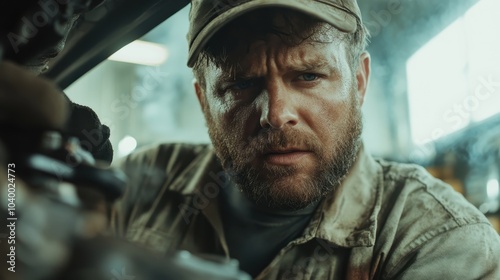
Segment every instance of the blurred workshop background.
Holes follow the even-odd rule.
[[[374,156],[402,162],[418,163],[424,166],[435,176],[450,184],[483,212],[500,232],[500,35],[500,0],[450,0],[430,1],[408,0],[358,0],[363,13],[364,21],[372,35],[369,50],[372,56],[372,76],[364,110],[365,128],[363,137],[366,147]],[[115,149],[115,159],[123,156],[140,147],[160,142],[209,142],[206,127],[193,90],[193,75],[186,65],[188,48],[186,39],[189,7],[186,7],[140,39],[126,46],[70,86],[65,91],[73,101],[92,107],[111,129],[111,141]]]

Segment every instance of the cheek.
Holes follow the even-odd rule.
[[[226,116],[228,134],[230,134],[236,139],[243,145],[245,145],[250,142],[253,138],[259,134],[261,128],[260,123],[260,117],[257,112],[256,106],[253,102],[252,104],[248,104],[231,107]]]
[[[338,90],[332,91],[332,87],[322,88],[322,94],[316,95],[308,100],[304,100],[302,104],[307,104],[307,106],[303,106],[302,113],[305,122],[315,133],[324,144],[332,142],[332,138],[339,137],[344,132],[346,123],[350,115],[351,105],[351,100],[352,92],[345,87]]]
[[[207,100],[208,110],[212,119],[216,123],[214,124],[227,132],[231,134],[240,133],[241,129],[245,127],[248,119],[248,109],[244,108],[233,103],[222,100],[219,98],[210,98]]]

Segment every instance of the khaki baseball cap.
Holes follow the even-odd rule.
[[[362,22],[360,10],[356,0],[191,0],[190,25],[188,34],[189,50],[188,66],[192,67],[201,51],[207,43],[223,26],[246,13],[257,9],[271,7],[280,7],[292,9],[305,13],[331,24],[343,32],[354,33],[357,29],[358,22]]]

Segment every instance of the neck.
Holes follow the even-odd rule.
[[[316,201],[301,209],[297,210],[286,210],[276,209],[270,208],[255,204],[254,202],[250,200],[239,190],[237,186],[233,185],[229,185],[224,189],[224,193],[227,203],[234,209],[242,210],[246,212],[250,212],[255,213],[251,216],[257,215],[270,216],[296,216],[309,215],[313,213],[316,209],[320,202],[321,201]]]

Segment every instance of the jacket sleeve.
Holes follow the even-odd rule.
[[[465,225],[443,233],[432,238],[422,244],[403,258],[399,263],[389,274],[387,279],[461,279],[465,280],[470,279],[500,279],[500,238],[490,224],[483,223]]]
[[[162,185],[161,183],[165,178],[165,173],[156,166],[159,157],[163,157],[168,158],[168,152],[164,152],[169,148],[163,149],[157,148],[142,150],[117,161],[112,167],[120,169],[127,175],[127,181],[126,190],[123,196],[116,201],[112,206],[110,220],[110,234],[124,239],[129,224],[134,217],[134,213],[139,213],[144,212],[144,208],[148,206],[158,192],[158,188]],[[163,151],[163,154],[159,154]]]

